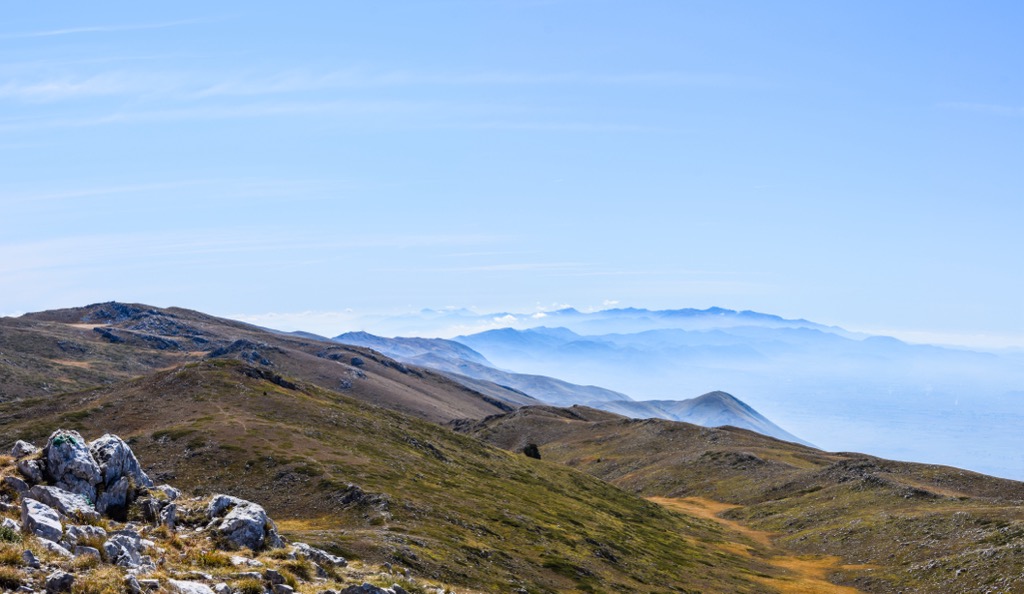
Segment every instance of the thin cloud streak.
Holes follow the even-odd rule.
[[[75,27],[42,31],[0,34],[0,39],[20,39],[61,36],[88,33],[108,33],[147,30],[162,29],[190,25],[214,22],[210,20],[198,19],[190,19],[157,23],[122,25],[107,25]]]

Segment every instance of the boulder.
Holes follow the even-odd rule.
[[[41,502],[55,509],[63,516],[71,518],[95,519],[99,517],[96,511],[85,496],[68,491],[58,487],[35,485],[28,492],[27,497]]]
[[[300,555],[322,566],[326,566],[343,567],[347,565],[347,561],[342,557],[333,555],[327,552],[304,543],[297,542],[292,545],[295,552]]]
[[[43,549],[63,557],[71,558],[74,556],[69,550],[57,543],[47,540],[39,540],[38,542]]]
[[[102,558],[99,550],[93,547],[89,546],[76,546],[73,550],[74,557],[90,556],[95,557],[98,561]]]
[[[92,457],[85,441],[77,431],[57,430],[50,437],[43,451],[46,462],[46,469],[56,486],[86,497],[90,501],[96,501],[96,486],[101,483],[102,474],[99,466]]]
[[[130,568],[137,568],[144,564],[143,556],[146,546],[138,533],[130,529],[122,529],[110,533],[104,547],[108,561],[120,566]]]
[[[17,467],[19,471],[30,484],[38,484],[45,481],[44,465],[43,460],[33,458],[31,459],[23,458],[17,461]]]
[[[146,488],[153,487],[153,482],[142,469],[140,464],[129,446],[119,436],[106,434],[90,443],[89,450],[93,459],[98,463],[102,476],[103,483],[109,488],[123,477],[129,478],[136,488]]]
[[[129,574],[125,576],[123,583],[124,585],[124,590],[128,592],[128,594],[142,594],[143,590],[136,576],[132,574]]]
[[[32,444],[21,440],[17,440],[11,450],[11,456],[17,459],[24,458],[37,452],[38,448]]]
[[[4,528],[8,530],[16,532],[20,530],[20,527],[17,522],[9,518],[3,518],[0,522],[0,528]]]
[[[173,593],[182,594],[215,594],[213,590],[205,584],[199,582],[176,580],[168,580],[168,590]]]
[[[41,567],[41,563],[31,550],[25,549],[22,554],[23,564],[34,569],[38,569]]]
[[[23,494],[29,490],[28,484],[23,480],[14,476],[5,476],[3,480],[4,485],[5,485],[12,489],[19,494]]]
[[[21,520],[22,530],[47,541],[51,541],[55,543],[60,540],[63,534],[63,529],[58,512],[46,504],[33,499],[22,498]]]
[[[47,594],[55,594],[61,592],[67,592],[71,591],[74,580],[74,575],[61,570],[57,570],[47,576],[45,587]]]
[[[276,528],[262,507],[252,502],[225,495],[215,495],[208,505],[207,514],[212,520],[210,526],[234,546],[259,550],[265,548],[282,548],[283,542],[276,532]]]

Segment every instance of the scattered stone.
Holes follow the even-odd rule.
[[[143,590],[141,585],[135,575],[131,574],[125,575],[124,582],[125,590],[127,590],[129,594],[142,594]]]
[[[215,594],[231,594],[232,590],[230,586],[226,583],[222,582],[221,583],[215,584],[212,589],[214,590]]]
[[[74,556],[68,549],[57,543],[47,540],[39,540],[38,542],[40,546],[50,552],[64,557],[71,558]]]
[[[361,585],[357,586],[356,585],[350,586],[340,591],[340,594],[395,594],[389,589],[384,589],[365,582]]]
[[[181,491],[167,484],[156,486],[154,489],[161,492],[166,496],[169,501],[174,501],[181,496]]]
[[[23,480],[14,476],[6,476],[4,479],[4,484],[20,494],[23,494],[29,490],[29,485]]]
[[[139,583],[143,590],[150,591],[159,590],[160,586],[160,583],[158,579],[139,579]]]
[[[25,549],[22,554],[22,559],[25,565],[34,569],[40,569],[41,565],[39,560],[35,556],[31,550]]]
[[[272,585],[285,584],[285,577],[276,570],[270,569],[266,569],[263,574],[263,578]]]
[[[285,584],[275,584],[272,588],[273,594],[293,594],[295,589]]]
[[[99,516],[86,497],[58,487],[35,485],[28,492],[27,497],[37,500],[55,509],[66,518],[97,519]]]
[[[176,580],[172,579],[168,581],[168,588],[170,592],[181,594],[215,594],[211,588],[205,584],[199,582]]]
[[[263,563],[257,560],[241,556],[236,555],[229,558],[233,566],[240,567],[238,566],[255,567],[262,567]]]
[[[72,574],[59,570],[47,575],[45,589],[48,594],[55,594],[59,592],[66,592],[70,591],[74,582],[74,577]]]
[[[297,542],[292,545],[294,550],[297,554],[307,558],[319,564],[336,567],[343,567],[347,565],[347,561],[342,557],[333,555],[321,549],[315,548],[305,543]]]
[[[96,501],[96,487],[102,480],[101,468],[91,456],[85,441],[77,431],[57,430],[50,437],[43,451],[47,470],[56,485],[74,493],[87,497],[89,501]]]
[[[173,531],[175,527],[177,519],[177,505],[174,503],[169,503],[164,509],[160,511],[159,516],[160,523]]]
[[[241,572],[236,574],[235,573],[235,578],[240,580],[245,579],[249,579],[262,580],[264,576],[257,572]]]
[[[4,528],[9,530],[16,531],[20,530],[20,527],[17,522],[9,518],[3,518],[0,522],[0,527]]]
[[[38,448],[32,444],[21,440],[17,440],[11,450],[11,456],[17,459],[25,458],[37,452]]]
[[[108,487],[126,477],[132,481],[137,488],[146,487],[153,487],[153,482],[142,469],[140,464],[129,446],[117,435],[105,434],[89,444],[89,451],[101,470],[103,483]]]
[[[23,498],[22,503],[21,518],[22,530],[35,535],[42,539],[56,543],[63,536],[63,528],[57,511],[43,503],[33,499]]]
[[[75,557],[90,556],[94,556],[97,560],[101,560],[101,555],[99,550],[93,547],[89,546],[77,546],[73,548],[73,553]]]
[[[107,531],[101,527],[89,525],[70,525],[65,527],[65,534],[62,542],[70,548],[71,548],[85,541],[105,541],[107,538]]]

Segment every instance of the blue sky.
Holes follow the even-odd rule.
[[[10,314],[114,299],[184,307],[333,334],[350,315],[451,306],[520,311],[566,304],[584,308],[610,303],[655,308],[720,306],[768,312],[919,340],[993,346],[1024,346],[1024,40],[1019,33],[1024,6],[1016,2],[745,2],[557,0],[408,1],[404,2],[196,3],[17,3],[6,7],[0,37],[0,313]]]

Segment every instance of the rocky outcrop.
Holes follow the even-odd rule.
[[[211,521],[210,526],[234,546],[259,550],[265,548],[280,548],[284,544],[278,535],[275,526],[261,506],[245,500],[226,495],[215,495],[208,505],[207,514]]]
[[[91,455],[87,443],[77,431],[58,430],[49,439],[43,450],[43,459],[45,460],[46,472],[55,485],[68,491],[84,496],[90,501],[96,501],[96,487],[100,484],[102,476],[100,468]]]
[[[312,582],[340,584],[340,573],[350,571],[344,558],[303,542],[288,546],[262,505],[226,494],[203,497],[183,498],[180,491],[168,485],[154,486],[128,444],[117,436],[108,434],[88,444],[76,431],[55,431],[42,451],[23,441],[14,447],[20,458],[0,468],[5,488],[0,494],[0,528],[31,541],[38,556],[26,547],[20,561],[28,575],[23,591],[58,593],[90,588],[79,583],[79,572],[95,567],[109,576],[110,567],[120,568],[125,578],[113,589],[134,594],[161,591],[189,594],[236,594],[236,581],[255,581],[265,594],[292,594],[299,579],[301,591],[406,594],[402,587],[379,588],[366,583],[333,589],[313,589]],[[345,506],[387,505],[387,498],[352,487],[342,497]],[[214,579],[204,558],[215,565],[226,562],[235,571]],[[31,461],[36,472],[22,472],[23,480],[6,473]],[[4,515],[18,509],[13,502],[20,503],[20,523]],[[255,552],[282,549],[256,559],[249,557]],[[354,575],[365,579],[366,567],[355,568]],[[288,570],[305,566],[302,578]],[[229,556],[206,547],[237,551]],[[192,564],[192,571],[177,569],[183,562]]]

